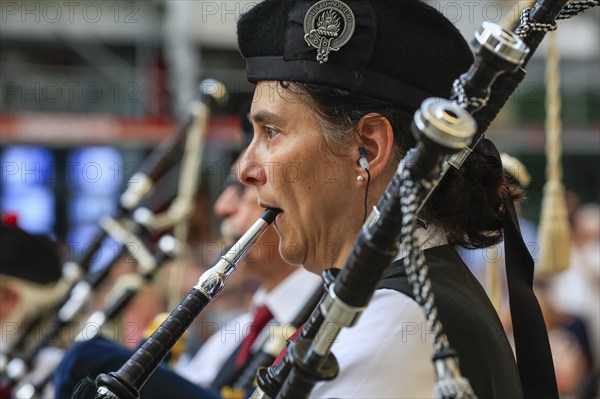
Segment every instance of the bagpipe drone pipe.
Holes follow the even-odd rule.
[[[9,348],[3,347],[1,367],[1,383],[4,390],[13,390],[29,372],[38,353],[56,339],[65,327],[73,324],[80,315],[96,289],[108,276],[113,265],[128,253],[137,262],[141,280],[149,281],[161,264],[175,254],[175,241],[164,236],[156,255],[151,254],[145,242],[151,232],[163,231],[177,223],[179,218],[185,218],[192,207],[193,193],[188,192],[185,199],[179,194],[175,201],[180,208],[186,208],[176,217],[172,216],[173,212],[161,221],[148,209],[139,207],[140,202],[151,192],[154,182],[170,170],[179,158],[182,150],[187,151],[181,164],[188,186],[195,191],[204,135],[207,125],[210,106],[226,101],[226,93],[222,84],[213,80],[206,80],[201,83],[196,99],[190,104],[190,110],[184,117],[175,131],[152,152],[141,167],[139,172],[131,178],[120,200],[115,217],[105,216],[100,221],[101,229],[78,260],[64,262],[61,280],[57,284],[63,286],[64,298],[37,319],[44,320],[50,319],[43,331],[43,335],[32,342],[25,341],[37,324],[31,323],[20,334],[14,345]],[[134,289],[130,286],[101,312],[94,315],[94,322],[101,316],[105,322],[116,316],[127,304],[137,292],[139,285]],[[91,270],[94,259],[109,239],[119,244],[118,254],[99,270]],[[35,397],[48,380],[49,376],[38,383],[22,385],[21,397]]]
[[[337,362],[329,350],[342,328],[354,326],[388,267],[399,251],[400,241],[407,250],[404,266],[417,301],[424,311],[428,330],[434,333],[434,366],[436,373],[436,396],[440,398],[469,398],[475,396],[469,383],[461,374],[458,364],[458,354],[451,348],[439,319],[423,254],[416,248],[415,235],[419,211],[450,168],[459,168],[482,138],[484,133],[526,74],[525,67],[547,32],[556,29],[556,20],[572,17],[597,4],[597,0],[568,3],[564,0],[540,0],[523,12],[519,24],[514,33],[495,24],[484,23],[471,44],[476,59],[470,69],[454,82],[451,102],[440,99],[427,99],[414,116],[413,133],[418,141],[417,147],[410,151],[400,165],[396,174],[364,225],[350,255],[338,277],[329,290],[329,295],[310,318],[319,324],[309,324],[296,341],[289,343],[284,357],[279,363],[258,372],[258,387],[251,398],[307,398],[317,382],[334,379],[340,371]],[[525,398],[558,398],[548,341],[538,304],[532,290],[533,263],[520,237],[513,204],[510,200],[505,209],[505,243],[512,242],[507,248],[507,257],[515,258],[522,256],[530,260],[507,269],[516,347],[516,356]],[[544,332],[543,338],[533,344],[523,329],[533,322]],[[517,308],[525,302],[531,307],[526,311]]]

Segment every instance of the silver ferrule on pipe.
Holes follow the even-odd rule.
[[[213,267],[202,274],[194,288],[203,293],[211,300],[220,294],[225,286],[225,282],[236,269],[238,264],[262,234],[271,224],[272,220],[265,220],[265,215],[270,211],[268,211],[260,218],[254,224],[229,250]],[[267,215],[266,219],[274,219],[274,214]]]

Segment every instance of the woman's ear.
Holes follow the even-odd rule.
[[[392,155],[394,140],[393,129],[388,119],[381,115],[376,113],[371,113],[364,116],[359,122],[357,126],[357,130],[362,141],[361,145],[365,148],[370,174],[373,179],[385,171]]]

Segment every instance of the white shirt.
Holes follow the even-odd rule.
[[[433,364],[431,360],[433,353],[433,338],[427,327],[423,311],[413,299],[402,293],[391,289],[379,289],[374,294],[370,302],[354,327],[343,329],[331,349],[339,364],[340,372],[334,380],[317,384],[311,393],[310,398],[411,398],[433,398],[435,380]],[[417,243],[423,250],[448,243],[444,231],[431,224],[427,230],[417,229]],[[402,246],[396,260],[407,256]]]
[[[254,309],[265,304],[273,315],[273,321],[268,323],[263,330],[264,333],[275,324],[288,325],[302,309],[313,293],[322,282],[320,277],[300,267],[273,289],[269,291],[261,287],[254,295],[252,299],[253,308],[247,313],[243,314],[229,322],[223,324],[218,332],[211,336],[189,362],[181,361],[175,366],[175,371],[185,378],[203,387],[208,387],[216,377],[222,366],[240,344],[249,332],[253,317]],[[261,334],[253,346],[252,350],[259,348],[268,337],[267,333]]]

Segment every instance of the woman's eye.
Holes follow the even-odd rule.
[[[279,132],[273,128],[271,127],[265,127],[265,131],[268,138],[268,140],[272,140]]]

